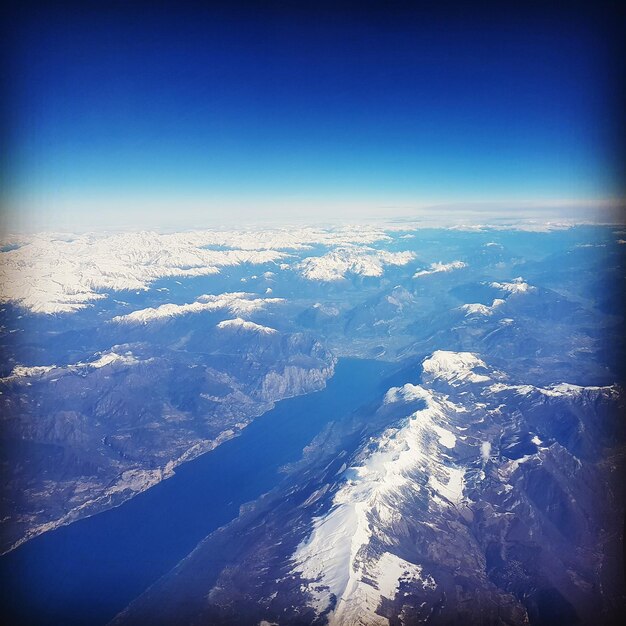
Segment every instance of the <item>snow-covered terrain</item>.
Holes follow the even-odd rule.
[[[125,365],[133,365],[140,362],[130,351],[126,350],[121,354],[115,351],[117,347],[113,347],[111,350],[99,355],[94,355],[94,359],[90,361],[77,363],[63,366],[52,365],[40,366],[30,366],[16,365],[8,376],[0,379],[0,382],[8,382],[30,377],[40,377],[47,374],[58,376],[70,372],[78,372],[87,368],[94,368],[98,369],[115,363]]]
[[[151,307],[137,310],[125,315],[113,317],[111,321],[115,323],[128,324],[146,324],[155,320],[168,319],[180,316],[204,312],[215,311],[223,309],[237,315],[248,315],[263,308],[269,304],[275,304],[283,301],[279,298],[261,298],[254,294],[242,292],[233,292],[216,295],[202,295],[195,302],[181,305],[171,304],[165,304],[155,308]]]
[[[457,385],[464,382],[476,383],[487,382],[491,380],[489,376],[485,374],[476,373],[474,368],[479,368],[486,369],[486,365],[477,355],[467,352],[457,352],[438,350],[430,357],[423,362],[423,370],[426,375],[434,378],[443,380],[452,385]]]
[[[67,313],[85,308],[89,303],[106,297],[107,291],[146,290],[152,282],[162,278],[204,276],[218,273],[220,268],[243,264],[264,264],[289,259],[288,251],[306,249],[314,245],[343,246],[350,244],[369,244],[390,239],[382,230],[365,227],[346,227],[337,229],[316,229],[310,228],[256,231],[195,231],[183,233],[163,234],[144,232],[109,235],[64,235],[49,233],[7,238],[1,243],[7,250],[0,253],[0,281],[3,286],[0,302],[12,302],[36,313]],[[391,255],[389,263],[398,258]]]
[[[325,281],[334,281],[344,279],[346,275],[369,276],[374,277],[383,275],[385,265],[398,266],[406,265],[413,260],[414,256],[413,252],[400,252],[394,253],[383,250],[377,250],[366,247],[356,247],[340,247],[320,257],[306,257],[297,267],[304,277],[310,280]]]
[[[43,313],[71,312],[84,308],[89,302],[105,298],[108,291],[146,290],[153,281],[166,277],[182,277],[211,275],[219,272],[219,268],[244,263],[261,264],[286,258],[286,253],[270,250],[212,250],[205,247],[211,241],[192,234],[161,235],[146,232],[104,236],[83,235],[63,240],[52,234],[32,236],[23,241],[18,248],[2,253],[0,257],[0,278],[4,287],[2,298],[4,302],[13,302],[34,312]]]
[[[497,289],[507,292],[515,294],[516,293],[527,293],[534,290],[535,288],[524,281],[523,277],[518,277],[513,280],[514,281],[501,283],[499,282],[492,282],[491,286]]]
[[[263,334],[277,334],[278,331],[272,328],[244,320],[241,318],[236,318],[234,319],[224,320],[218,323],[217,327],[221,329],[229,329],[239,331],[239,330],[244,331]]]
[[[447,263],[435,262],[430,265],[429,269],[422,270],[418,271],[414,274],[414,278],[445,272],[449,272],[460,269],[464,268],[468,265],[464,262],[460,261],[452,261],[454,262]]]
[[[306,588],[318,613],[333,608],[328,624],[388,624],[387,620],[375,614],[383,596],[393,597],[402,577],[409,575],[427,585],[437,585],[431,577],[420,579],[422,569],[419,563],[409,563],[390,552],[384,552],[379,559],[372,559],[371,541],[385,536],[402,520],[397,498],[408,498],[425,493],[432,506],[450,506],[460,502],[463,495],[463,470],[449,461],[448,451],[456,446],[456,436],[449,417],[460,409],[441,396],[437,396],[417,385],[408,384],[392,388],[385,395],[385,403],[404,403],[419,400],[426,406],[412,413],[403,426],[386,430],[375,443],[374,450],[357,464],[344,471],[345,483],[335,495],[329,513],[313,520],[313,532],[298,548],[293,557],[294,571],[313,582]]]
[[[490,305],[485,305],[478,303],[463,304],[460,308],[465,311],[467,316],[474,315],[493,315],[495,311],[505,303],[505,300],[497,298],[492,301],[494,302]]]
[[[618,390],[612,387],[584,387],[563,383],[544,389],[528,385],[510,385],[495,383],[490,386],[478,385],[503,375],[492,369],[489,376],[475,372],[489,369],[483,360],[473,354],[438,351],[423,361],[423,371],[435,384],[441,379],[452,385],[462,382],[471,385],[472,392],[457,392],[455,404],[448,396],[419,385],[408,384],[390,389],[385,396],[384,405],[420,401],[426,406],[412,413],[403,424],[385,431],[357,455],[358,463],[346,469],[339,478],[341,482],[325,514],[311,520],[312,531],[297,548],[292,558],[293,571],[305,580],[305,594],[318,614],[327,616],[329,625],[386,626],[391,621],[380,611],[385,602],[393,601],[400,587],[412,589],[411,594],[438,590],[438,577],[432,556],[414,554],[410,561],[401,538],[404,515],[410,515],[425,526],[440,527],[439,519],[445,510],[468,511],[477,495],[464,497],[467,473],[471,494],[487,480],[486,467],[492,462],[494,446],[501,445],[493,428],[490,441],[475,440],[476,412],[484,414],[478,423],[503,410],[515,394],[548,396],[556,402],[588,402],[590,407],[600,401],[618,402]],[[551,454],[558,451],[559,443],[550,448],[548,431],[542,431],[541,436],[534,435],[526,453],[500,461],[500,480],[513,482],[521,464],[548,463]],[[449,531],[439,527],[443,536]],[[504,493],[513,488],[507,484]]]

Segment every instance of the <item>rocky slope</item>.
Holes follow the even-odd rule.
[[[64,366],[18,367],[8,376],[0,380],[2,413],[3,463],[3,510],[9,512],[2,525],[2,550],[7,550],[35,535],[118,504],[171,475],[178,464],[191,459],[234,436],[252,420],[283,398],[319,390],[333,373],[334,359],[317,341],[301,334],[285,334],[248,322],[227,320],[208,330],[190,329],[184,320],[178,323],[187,325],[185,336],[192,343],[184,352],[171,345],[157,348],[145,342],[115,346],[89,361]]]

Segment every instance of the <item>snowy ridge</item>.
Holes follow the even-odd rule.
[[[493,315],[495,311],[505,303],[505,300],[501,299],[494,299],[492,305],[485,305],[477,303],[465,304],[459,308],[466,312],[466,316],[476,315],[489,316]]]
[[[486,368],[486,364],[478,357],[474,354],[469,352],[457,352],[438,350],[433,353],[430,357],[424,360],[422,364],[424,373],[431,378],[442,380],[453,386],[465,383],[475,383],[488,382],[492,379],[487,375],[474,372],[475,368]]]
[[[522,277],[517,277],[511,282],[504,283],[496,282],[492,282],[490,286],[513,294],[518,293],[527,293],[535,290],[537,288],[526,283]]]
[[[181,305],[170,303],[154,308],[150,307],[138,310],[128,314],[112,317],[111,322],[126,324],[146,324],[155,320],[172,318],[184,315],[224,309],[236,315],[247,315],[262,309],[267,305],[283,302],[281,298],[262,298],[254,294],[242,292],[229,292],[218,295],[202,295],[195,302]]]
[[[35,377],[41,376],[57,367],[56,365],[44,366],[32,366],[16,365],[9,376],[2,379],[4,381],[20,378]]]
[[[85,366],[98,369],[113,363],[119,363],[127,365],[133,365],[139,362],[132,354],[131,352],[121,355],[114,352],[103,353],[98,359],[86,363],[78,362],[75,367]]]
[[[501,383],[496,383],[489,386],[488,390],[492,393],[514,392],[516,394],[525,396],[536,393],[549,397],[578,397],[586,393],[601,395],[617,396],[619,391],[616,385],[604,386],[580,386],[568,383],[560,383],[544,388],[527,384],[523,385],[509,385]]]
[[[417,278],[423,276],[439,273],[446,272],[450,272],[454,270],[461,269],[467,267],[467,263],[460,261],[452,261],[454,262],[447,263],[435,262],[430,265],[430,269],[424,270],[419,271],[414,274],[413,278]]]
[[[231,329],[242,330],[262,334],[278,334],[276,329],[257,324],[253,322],[247,321],[240,318],[234,318],[236,319],[223,320],[217,324],[217,328],[222,329]]]
[[[522,277],[518,277],[509,282],[491,282],[489,286],[504,292],[509,296],[516,294],[522,294],[529,293],[536,290],[536,288],[526,283]],[[467,317],[475,315],[484,316],[491,316],[501,307],[506,303],[506,300],[501,298],[495,298],[490,306],[477,303],[464,304],[459,308],[465,312]]]
[[[354,275],[375,277],[383,275],[385,266],[392,265],[398,266],[405,265],[414,259],[414,252],[391,252],[365,247],[346,246],[334,250],[320,257],[308,257],[296,266],[305,279],[329,282],[345,279],[347,275]]]
[[[306,586],[313,606],[320,614],[330,609],[329,625],[386,625],[389,621],[375,612],[382,598],[393,598],[402,579],[420,580],[422,585],[434,587],[436,583],[430,576],[423,576],[421,565],[403,560],[389,549],[373,548],[372,540],[392,536],[391,527],[400,520],[398,501],[422,491],[432,508],[450,507],[463,499],[464,470],[454,466],[449,459],[449,452],[457,444],[449,416],[460,409],[440,395],[413,384],[406,385],[392,388],[385,395],[385,404],[404,403],[415,400],[423,400],[425,407],[412,413],[402,427],[387,429],[380,437],[374,450],[367,453],[360,463],[344,471],[346,481],[336,493],[329,512],[314,519],[311,535],[300,544],[292,558],[295,572],[308,582]],[[416,475],[423,475],[425,480],[415,480]],[[333,597],[337,600],[333,608]]]
[[[79,362],[65,366],[50,365],[48,366],[30,366],[16,365],[9,376],[0,379],[0,382],[6,383],[30,377],[39,377],[52,372],[56,375],[88,368],[98,369],[116,363],[127,365],[134,365],[141,362],[130,351],[126,351],[123,355],[113,350],[100,354],[93,361]]]
[[[452,387],[467,383],[479,384],[467,392],[461,389],[460,396],[467,396],[469,403],[455,404],[446,395],[420,385],[408,384],[388,389],[383,404],[400,406],[420,401],[426,406],[414,412],[399,427],[392,427],[363,445],[355,463],[343,472],[344,482],[339,485],[327,512],[312,519],[310,533],[298,546],[291,559],[292,572],[300,576],[308,603],[333,626],[388,626],[389,620],[378,612],[384,598],[393,600],[404,581],[430,591],[438,588],[436,571],[428,572],[432,562],[419,563],[419,554],[401,552],[404,510],[410,511],[414,521],[440,533],[456,533],[447,524],[445,514],[454,508],[463,512],[468,502],[464,493],[486,479],[486,464],[499,463],[499,479],[506,483],[504,494],[512,488],[507,482],[521,465],[540,462],[551,446],[535,433],[531,440],[537,451],[513,459],[494,456],[490,439],[468,439],[466,425],[477,419],[476,410],[483,411],[488,406],[495,407],[485,414],[497,414],[506,401],[495,395],[500,393],[537,394],[558,398],[578,398],[590,393],[592,402],[598,394],[618,398],[619,390],[615,387],[584,387],[561,382],[545,388],[496,382],[507,378],[500,372],[489,369],[477,355],[467,352],[438,351],[423,361],[424,380],[444,380]],[[463,462],[453,460],[457,442],[464,458]],[[474,368],[485,369],[489,375],[478,374]]]

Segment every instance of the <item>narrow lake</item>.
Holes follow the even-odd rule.
[[[376,398],[394,382],[388,378],[399,366],[372,360],[340,359],[333,377],[322,391],[279,402],[274,409],[259,417],[236,438],[221,445],[215,450],[179,467],[174,476],[118,507],[37,537],[0,559],[1,593],[5,616],[12,616],[6,623],[59,626],[105,624],[146,588],[180,561],[209,533],[237,517],[240,505],[254,499],[276,486],[281,481],[280,466],[299,459],[303,448],[330,421],[338,420]]]

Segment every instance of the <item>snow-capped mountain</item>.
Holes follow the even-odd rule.
[[[590,623],[602,609],[609,615],[615,592],[610,582],[619,569],[611,550],[602,546],[619,528],[619,520],[610,521],[607,513],[621,502],[617,466],[604,461],[614,442],[624,398],[618,386],[586,387],[562,383],[543,388],[514,381],[475,354],[438,351],[423,360],[421,384],[409,382],[388,389],[374,413],[368,417],[360,445],[351,455],[337,454],[353,432],[338,432],[331,438],[335,449],[324,453],[322,443],[315,463],[303,463],[283,488],[245,513],[231,527],[200,545],[193,555],[122,614],[115,623],[191,623],[195,618],[218,624],[250,623],[368,625],[435,623],[545,623],[555,610],[561,619]],[[202,573],[212,552],[235,536],[246,536],[245,546],[208,586],[202,587]],[[194,577],[197,590],[183,610],[166,599],[178,597],[180,581]],[[601,493],[593,486],[605,485]]]

